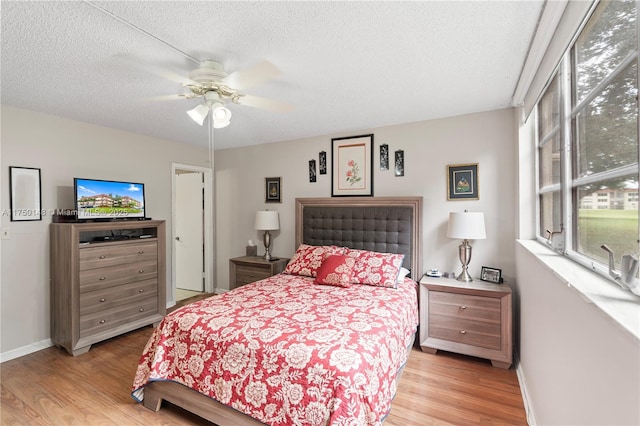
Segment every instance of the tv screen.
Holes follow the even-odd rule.
[[[78,220],[123,219],[145,218],[144,184],[131,182],[124,182],[90,179],[74,178],[75,204]]]

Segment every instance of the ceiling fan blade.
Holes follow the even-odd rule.
[[[168,101],[173,100],[186,99],[190,99],[195,97],[197,96],[191,93],[183,93],[185,94],[164,95],[146,98],[144,98],[144,101],[149,102]]]
[[[287,103],[253,95],[242,95],[237,102],[241,105],[259,108],[269,111],[276,112],[288,112],[293,110],[293,105]]]
[[[264,61],[260,63],[244,70],[238,70],[226,76],[222,81],[229,86],[237,90],[244,90],[261,84],[276,78],[282,74],[271,62]]]
[[[198,85],[200,84],[176,72],[162,68],[143,63],[141,60],[137,60],[126,55],[115,55],[114,58],[119,61],[126,63],[128,65],[138,69],[155,75],[184,86],[189,85]]]

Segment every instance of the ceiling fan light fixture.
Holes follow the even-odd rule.
[[[223,128],[229,125],[231,116],[231,111],[225,107],[222,103],[214,103],[211,107],[212,111],[212,115],[214,122],[214,128]]]
[[[203,104],[199,104],[194,108],[186,112],[198,125],[202,126],[209,112],[209,108]]]

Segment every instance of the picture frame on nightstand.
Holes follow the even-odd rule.
[[[480,279],[483,281],[499,284],[503,282],[501,269],[483,266],[481,269]]]

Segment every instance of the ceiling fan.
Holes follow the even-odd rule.
[[[233,72],[229,74],[225,72],[224,67],[219,62],[208,59],[200,63],[199,67],[191,71],[187,79],[182,79],[181,84],[189,90],[184,93],[166,97],[160,97],[160,99],[173,99],[180,98],[185,99],[202,98],[204,102],[186,113],[197,123],[202,126],[210,111],[212,115],[214,128],[223,128],[230,124],[231,112],[226,106],[227,102],[277,112],[286,112],[292,110],[292,105],[271,99],[248,94],[241,92],[247,89],[261,84],[278,77],[281,73],[271,62],[264,61],[250,68]]]

